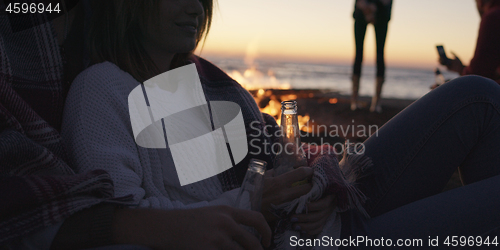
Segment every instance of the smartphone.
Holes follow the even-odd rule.
[[[440,57],[440,63],[443,65],[447,65],[449,59],[446,55],[444,48],[442,45],[437,45],[436,47],[439,55]]]

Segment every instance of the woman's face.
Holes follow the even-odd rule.
[[[149,24],[143,40],[144,45],[153,51],[170,53],[174,54],[179,53],[188,53],[196,47],[196,40],[200,29],[204,19],[204,12],[202,3],[198,0],[161,0],[159,6],[159,23]]]

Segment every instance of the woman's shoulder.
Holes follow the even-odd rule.
[[[94,83],[102,84],[119,81],[124,82],[135,82],[139,84],[131,75],[126,72],[122,70],[116,65],[108,61],[106,61],[101,63],[95,64],[80,73],[75,80],[75,82],[84,81],[90,83]]]
[[[113,63],[108,61],[103,61],[105,62],[97,63],[92,65],[82,72],[83,73],[94,73],[106,71],[111,71],[116,73],[121,72],[126,73],[120,69],[117,65]]]
[[[212,63],[205,59],[197,56],[193,56],[188,60],[196,65],[199,75],[203,83],[206,85],[217,87],[237,86],[240,87],[239,83],[234,80],[221,69]]]
[[[140,84],[136,79],[126,72],[122,70],[116,65],[107,61],[93,65],[82,72],[76,77],[71,86],[70,94],[73,92],[85,93],[90,94],[94,93],[99,94],[112,92],[115,94],[121,93],[127,95],[133,89]]]

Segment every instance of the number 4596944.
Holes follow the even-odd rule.
[[[475,237],[473,236],[465,237],[467,236],[448,236],[443,243],[444,245],[451,246],[497,246],[499,245],[498,241],[498,237],[496,235],[494,238],[490,238],[490,236],[486,236],[488,237],[484,238],[480,236]]]
[[[50,13],[55,12],[60,13],[60,8],[59,3],[52,5],[52,3],[48,3],[46,6],[44,3],[9,3],[6,8],[5,11],[9,13],[16,13],[14,14],[22,13],[24,14],[29,13],[33,14],[38,13],[42,13],[46,12]]]

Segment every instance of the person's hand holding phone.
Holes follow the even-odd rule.
[[[446,55],[444,48],[442,45],[437,45],[436,47],[439,57],[439,63],[446,66],[448,63],[449,59]]]
[[[461,74],[461,73],[465,67],[459,58],[452,52],[454,59],[449,59],[447,64],[446,65],[449,71],[457,72],[457,73]]]
[[[465,66],[462,64],[461,60],[457,57],[455,53],[452,52],[454,59],[451,59],[447,57],[443,46],[441,45],[437,45],[436,48],[438,52],[439,56],[439,63],[442,65],[446,66],[449,71],[451,71],[456,72],[460,74],[463,70]]]

